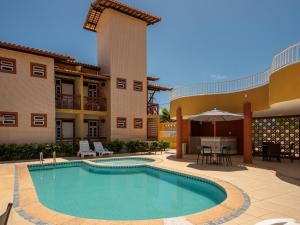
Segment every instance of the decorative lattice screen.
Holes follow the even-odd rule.
[[[299,155],[299,129],[300,117],[275,117],[273,118],[253,118],[252,129],[253,145],[257,151],[262,151],[261,147],[263,142],[272,142],[281,144],[281,152],[285,152],[289,151],[289,147],[292,142],[295,146],[295,155],[298,159]]]

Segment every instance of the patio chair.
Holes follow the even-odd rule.
[[[268,153],[269,160],[273,159],[272,158],[272,157],[276,158],[278,162],[282,161],[280,160],[281,152],[281,146],[280,144],[276,144],[272,143],[270,146]]]
[[[211,163],[212,154],[212,150],[211,146],[201,146],[199,153],[198,151],[197,163],[198,165],[199,158],[201,154],[202,158],[202,164],[203,166],[204,157],[207,165],[208,162],[208,158],[209,159],[209,163]]]
[[[99,156],[102,155],[109,155],[113,154],[113,152],[108,150],[109,149],[104,148],[101,142],[95,142],[93,143],[95,148],[95,152],[99,154]]]
[[[262,147],[262,160],[269,160],[269,152],[273,143],[271,142],[263,142]]]
[[[6,210],[0,217],[0,225],[6,225],[8,224],[8,220],[12,206],[14,204],[10,203],[9,203]]]
[[[231,153],[231,151],[230,146],[223,146],[221,150],[221,152],[218,157],[219,157],[218,163],[222,164],[225,160],[227,167],[228,165],[232,166]]]
[[[87,141],[80,141],[79,144],[79,150],[77,154],[78,158],[80,155],[83,159],[86,155],[88,156],[92,156],[96,157],[96,152],[95,152],[90,149],[89,142]]]

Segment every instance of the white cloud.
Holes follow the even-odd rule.
[[[223,80],[227,78],[227,76],[226,75],[214,74],[213,74],[209,76],[211,77],[211,78],[215,80]]]

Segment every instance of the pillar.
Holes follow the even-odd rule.
[[[176,111],[176,158],[182,158],[182,111],[180,107],[178,107]]]
[[[80,76],[79,85],[79,90],[80,98],[81,110],[84,110],[84,82],[83,75]]]
[[[244,128],[243,135],[243,141],[244,139],[243,148],[243,155],[244,163],[252,163],[252,118],[251,103],[249,102],[247,102],[243,104],[244,120],[243,126],[244,125],[243,130]]]
[[[80,139],[83,140],[84,138],[84,79],[82,74],[80,77],[79,83],[80,87],[79,86],[80,97],[81,111],[79,115],[79,127]]]

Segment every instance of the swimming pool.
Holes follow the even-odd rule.
[[[90,160],[93,162],[106,165],[139,165],[152,162],[156,161],[154,159],[138,157],[127,157],[123,158],[116,158],[106,159]]]
[[[116,220],[140,220],[164,218],[176,217],[199,212],[213,207],[219,204],[226,199],[226,194],[222,187],[207,180],[179,174],[149,166],[121,167],[95,167],[82,162],[70,166],[66,164],[55,168],[47,167],[44,169],[29,166],[30,173],[40,202],[49,208],[58,212],[74,216],[93,219]]]

